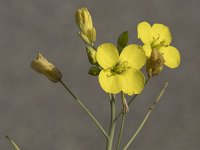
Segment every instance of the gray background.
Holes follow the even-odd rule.
[[[107,130],[109,126],[109,102],[106,95],[102,90],[99,85],[96,77],[92,77],[87,74],[89,66],[85,51],[85,46],[77,34],[78,29],[74,21],[74,13],[77,8],[84,6],[88,7],[93,17],[94,24],[97,30],[97,40],[96,45],[106,42],[115,42],[119,34],[127,29],[130,33],[130,43],[141,43],[137,39],[136,27],[138,23],[145,20],[151,23],[162,23],[170,27],[173,37],[173,41],[172,45],[179,49],[182,57],[181,66],[177,69],[172,70],[167,68],[157,77],[152,79],[142,94],[138,98],[127,117],[122,143],[125,143],[138,126],[147,111],[148,106],[150,105],[166,81],[170,83],[167,91],[142,131],[138,136],[135,142],[131,145],[130,149],[141,150],[196,150],[200,149],[200,133],[199,129],[200,125],[200,119],[199,115],[200,111],[199,90],[200,86],[199,77],[200,69],[199,65],[200,51],[199,47],[200,33],[200,21],[199,17],[200,11],[200,0],[176,0],[111,0],[91,1],[81,0],[77,1],[73,0],[0,0],[0,150],[10,150],[12,149],[8,142],[4,137],[7,133],[20,145],[22,150],[100,150],[105,149],[106,140],[86,114],[81,110],[79,106],[60,84],[55,84],[51,82],[43,76],[39,75],[30,68],[30,62],[35,57],[38,52],[42,53],[62,71],[63,75],[63,79],[76,94],[85,103]],[[118,98],[117,103],[119,109],[121,103]]]

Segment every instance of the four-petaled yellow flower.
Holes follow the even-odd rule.
[[[146,22],[142,22],[140,23],[139,23],[137,28],[138,32],[138,37],[144,44],[143,49],[144,49],[147,56],[150,57],[152,50],[152,49],[156,50],[161,54],[163,55],[164,60],[164,64],[170,68],[175,68],[179,66],[180,62],[180,56],[179,51],[174,47],[169,45],[171,44],[172,39],[170,31],[168,27],[162,24],[153,24],[153,26]]]
[[[61,80],[62,76],[61,72],[51,63],[44,57],[43,57],[41,53],[39,53],[36,58],[37,59],[34,59],[31,63],[31,67],[36,71],[39,73],[43,74],[44,75],[50,80],[53,82],[59,82]]]
[[[86,44],[93,45],[93,43],[96,39],[96,30],[93,25],[92,18],[87,8],[81,8],[76,11],[75,16],[76,22],[80,29],[80,33],[79,31],[80,36]]]
[[[120,55],[119,54],[118,50],[113,44],[109,43],[104,43],[97,48],[96,58],[99,65],[103,68],[100,73],[99,76],[99,82],[104,91],[108,93],[116,94],[120,92],[121,91],[129,95],[138,94],[141,92],[144,87],[145,82],[145,78],[142,72],[138,70],[145,64],[146,60],[146,56],[145,53],[142,48],[134,44],[129,45],[124,48]]]

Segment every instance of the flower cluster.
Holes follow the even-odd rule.
[[[81,38],[86,45],[86,52],[91,66],[88,73],[94,76],[98,76],[99,84],[106,93],[109,93],[110,106],[111,112],[110,131],[107,133],[106,131],[92,113],[74,93],[70,89],[62,80],[62,73],[40,53],[37,56],[31,63],[31,67],[37,72],[44,75],[51,81],[57,83],[58,81],[62,85],[81,107],[91,118],[103,134],[107,140],[107,150],[112,150],[115,128],[117,121],[122,116],[122,120],[121,127],[117,145],[117,150],[119,148],[125,120],[125,115],[129,110],[129,106],[134,99],[141,93],[149,79],[158,75],[163,70],[164,66],[171,68],[177,68],[180,64],[180,53],[175,47],[171,46],[172,38],[169,28],[162,24],[153,24],[152,26],[147,22],[142,22],[137,25],[138,37],[144,45],[129,43],[129,36],[128,31],[122,32],[119,37],[116,44],[110,43],[103,43],[96,47],[95,43],[96,39],[96,30],[93,24],[91,16],[87,8],[79,8],[75,14],[75,19],[80,31],[78,32]],[[144,125],[155,106],[159,101],[163,94],[168,84],[167,82],[149,109],[147,113],[139,127],[132,136],[127,144],[125,145],[124,150],[128,148]],[[117,116],[116,114],[115,103],[116,101],[115,94],[121,93],[122,109]],[[130,96],[135,95],[127,102],[125,93]],[[12,145],[17,149],[19,148],[13,141],[9,139]],[[146,75],[141,71],[144,66],[146,66]]]
[[[140,94],[144,87],[145,83],[145,78],[144,74],[140,71],[145,64],[148,78],[158,75],[162,70],[164,65],[170,68],[175,68],[179,66],[180,62],[180,55],[178,50],[174,47],[170,46],[172,39],[170,31],[168,27],[162,24],[154,24],[151,26],[148,22],[143,22],[139,23],[137,28],[138,34],[138,38],[142,41],[144,45],[140,46],[136,44],[128,44],[128,32],[123,32],[118,39],[117,46],[111,43],[104,43],[95,48],[94,43],[96,39],[96,31],[93,25],[92,18],[87,8],[81,8],[76,11],[75,16],[76,22],[80,30],[79,34],[81,38],[86,44],[86,50],[88,57],[89,61],[93,66],[89,69],[89,74],[93,75],[98,76],[99,82],[103,90],[108,93],[115,94],[122,92],[129,95]],[[59,70],[55,66],[50,63],[40,54],[38,54],[37,59],[33,61],[31,65],[33,69],[42,74],[48,77],[51,81],[56,82],[60,81],[62,76]]]
[[[155,24],[152,26],[146,22],[142,22],[138,24],[137,30],[138,32],[138,37],[145,45],[141,46],[134,44],[128,44],[128,32],[123,32],[119,38],[116,46],[111,43],[104,43],[99,46],[95,49],[94,44],[92,39],[90,35],[87,36],[90,42],[86,42],[85,38],[82,37],[83,41],[87,44],[87,52],[90,63],[93,65],[89,71],[89,74],[94,75],[98,75],[99,82],[103,90],[108,93],[115,94],[122,92],[129,95],[138,94],[143,90],[145,83],[145,76],[140,70],[146,63],[146,69],[148,78],[158,75],[162,70],[164,65],[165,65],[171,68],[175,68],[179,66],[180,62],[180,55],[178,50],[174,47],[170,45],[172,39],[170,31],[168,27],[162,24]],[[80,29],[81,34],[84,30],[84,26],[90,34],[93,29],[94,29],[90,13],[88,11],[85,7],[77,10],[76,15],[76,22]]]

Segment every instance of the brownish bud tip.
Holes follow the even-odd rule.
[[[153,49],[151,53],[151,55],[149,59],[147,61],[146,65],[146,69],[148,76],[148,77],[152,77],[157,75],[162,71],[163,67],[163,66],[165,62],[163,55],[160,53],[159,53],[157,49]]]

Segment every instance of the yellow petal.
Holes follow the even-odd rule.
[[[122,86],[122,91],[127,94],[130,95],[142,93],[140,92],[143,90],[145,82],[145,78],[142,72],[133,68],[132,68],[130,69],[129,69],[121,74],[120,78]]]
[[[171,43],[172,39],[170,31],[168,27],[162,24],[154,24],[152,27],[154,33],[154,37],[155,39],[160,38],[155,42],[158,44],[163,41],[165,45],[169,45]]]
[[[144,44],[143,49],[147,57],[150,57],[152,50],[151,46],[149,45],[145,45]]]
[[[138,38],[142,40],[141,41],[145,44],[151,44],[153,41],[153,31],[150,24],[147,22],[142,22],[138,24],[137,28],[138,34]]]
[[[165,65],[169,67],[170,68],[174,68],[178,67],[180,63],[180,59],[181,59],[179,51],[174,47],[170,46],[166,47],[163,47],[159,49],[159,52],[162,53],[165,60]]]
[[[144,65],[146,61],[146,57],[145,53],[142,48],[137,45],[133,44],[126,46],[123,50],[120,55],[120,61],[126,61],[128,62],[128,66],[138,69],[140,69]]]
[[[116,94],[120,92],[121,90],[121,83],[119,77],[121,75],[112,75],[111,72],[103,69],[100,73],[99,76],[99,82],[103,90],[108,93]]]
[[[97,49],[96,57],[97,61],[101,67],[106,69],[107,68],[113,67],[114,66],[118,63],[119,59],[119,54],[117,49],[113,44],[109,43],[105,43],[105,44],[100,45]]]

